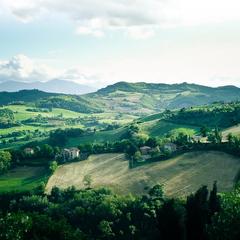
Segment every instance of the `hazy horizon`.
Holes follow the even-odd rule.
[[[93,87],[98,89],[121,81],[132,82],[164,83],[169,84],[187,82],[214,87],[219,86],[232,85],[240,87],[240,49],[239,45],[240,39],[240,3],[236,0],[209,1],[183,0],[153,0],[125,1],[107,0],[101,3],[95,0],[71,0],[67,2],[62,0],[0,0],[0,26],[1,30],[0,63],[0,82],[11,80],[22,82],[48,81],[54,79],[66,80]]]

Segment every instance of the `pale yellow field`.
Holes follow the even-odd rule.
[[[231,133],[236,136],[240,136],[240,125],[236,125],[236,126],[231,127],[227,129],[222,132],[223,138],[223,140],[227,140],[227,136]]]
[[[173,159],[161,162],[148,164],[143,166],[132,169],[128,169],[128,162],[123,154],[111,154],[93,155],[87,160],[80,162],[68,164],[59,167],[52,177],[49,180],[46,189],[48,193],[54,185],[61,188],[65,188],[73,185],[78,188],[83,188],[83,176],[90,175],[92,179],[92,187],[108,187],[112,189],[117,193],[126,194],[130,193],[135,194],[142,194],[147,193],[149,187],[159,183],[164,185],[164,189],[167,196],[183,196],[195,191],[203,184],[207,185],[211,187],[214,181],[218,180],[218,186],[220,191],[227,191],[231,190],[234,184],[234,178],[240,168],[240,159],[230,155],[220,152],[208,151],[210,152],[199,152],[187,153]]]

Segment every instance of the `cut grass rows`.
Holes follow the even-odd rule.
[[[219,191],[228,191],[232,189],[234,184],[234,179],[240,167],[240,159],[230,155],[220,152],[211,151],[207,152],[197,152],[187,153],[172,159],[166,161],[149,164],[129,170],[128,161],[123,154],[109,154],[93,155],[87,160],[81,162],[68,164],[61,166],[49,180],[47,186],[47,191],[50,191],[53,186],[64,188],[74,185],[78,188],[84,188],[83,179],[86,174],[92,176],[92,187],[109,187],[118,193],[125,194],[131,193],[134,194],[146,194],[149,188],[156,184],[164,184],[164,190],[168,196],[184,196],[195,191],[202,185],[206,185],[210,188],[215,180],[218,181]]]

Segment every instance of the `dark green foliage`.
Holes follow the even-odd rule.
[[[14,121],[14,114],[12,110],[6,108],[4,109],[0,109],[0,117],[1,121],[3,119],[4,121],[4,119],[12,121]]]
[[[209,216],[208,201],[208,191],[206,186],[204,186],[198,190],[195,194],[188,197],[186,206],[187,218],[186,224],[187,230],[187,238],[190,239],[199,240],[203,240],[207,239],[207,235],[206,228],[208,221]]]
[[[162,198],[162,187],[156,186],[149,191],[155,193],[150,196],[137,197],[127,196],[119,196],[106,189],[98,189],[78,190],[71,188],[65,190],[61,190],[55,187],[52,190],[50,195],[46,196],[42,193],[38,195],[33,195],[29,194],[21,196],[13,194],[4,198],[0,196],[1,203],[0,208],[3,212],[0,216],[0,235],[2,240],[27,240],[31,239],[42,240],[53,240],[57,239],[64,240],[78,240],[87,239],[109,240],[113,239],[120,240],[154,240],[158,239],[163,240],[196,240],[200,239],[217,240],[238,240],[240,235],[239,227],[240,215],[240,198],[239,189],[229,193],[223,194],[221,198],[221,208],[215,208],[217,193],[216,182],[208,199],[208,191],[206,187],[200,188],[196,193],[189,196],[186,203],[177,199],[172,199]]]
[[[122,139],[132,139],[134,136],[135,135],[139,132],[139,126],[136,124],[131,124],[131,125],[126,127],[126,130],[122,136]]]
[[[222,133],[218,130],[220,129],[216,128],[208,135],[208,141],[214,144],[220,144],[222,141]]]
[[[201,126],[201,132],[204,136],[209,131],[208,128],[213,128],[217,126],[223,128],[229,127],[236,124],[240,122],[240,102],[233,102],[231,103],[218,103],[211,105],[207,106],[184,109],[176,112],[172,115],[167,117],[166,120],[176,123],[190,125]],[[203,125],[209,127],[202,127]]]
[[[149,190],[149,194],[152,198],[163,199],[163,194],[164,194],[163,190],[163,186],[161,185],[155,185],[154,187]]]
[[[21,199],[20,200],[16,206],[14,201],[10,206],[12,210],[21,210],[27,212],[33,211],[34,212],[43,212],[48,209],[48,207],[52,204],[50,203],[49,203],[48,199],[46,196],[33,195],[29,196],[25,196]]]
[[[209,239],[212,240],[239,240],[240,238],[240,227],[239,229],[240,223],[240,191],[238,187],[237,189],[232,192],[223,194],[221,196],[221,211],[213,216],[211,225],[209,227]]]
[[[49,167],[49,169],[53,175],[54,171],[55,172],[58,166],[57,162],[55,161],[51,161],[53,162],[50,162]]]
[[[44,144],[40,149],[40,150],[38,154],[40,156],[46,158],[53,158],[55,154],[54,151],[53,147],[47,144]]]
[[[207,137],[207,135],[210,131],[210,129],[208,127],[204,126],[202,126],[200,130],[200,132],[202,136],[203,137]]]
[[[50,217],[46,215],[42,214],[41,215],[32,213],[30,216],[31,221],[32,219],[32,226],[29,230],[25,235],[24,239],[31,239],[38,240],[56,240],[54,239],[63,240],[81,240],[86,239],[82,233],[78,229],[74,229],[64,218],[60,219],[54,219],[54,220]]]
[[[175,143],[181,146],[183,146],[187,145],[190,141],[190,137],[188,135],[181,132],[176,136],[176,138],[174,140]]]
[[[23,91],[15,92],[0,92],[0,104],[3,105],[9,104],[12,103],[16,103],[20,101],[23,102],[34,102],[40,99],[48,97],[57,95],[58,94],[51,93],[47,93],[37,90],[21,90]]]
[[[1,216],[0,214],[0,239],[3,240],[20,240],[24,239],[24,235],[31,229],[32,223],[32,219],[27,215],[23,213],[10,213],[5,216]]]
[[[26,109],[26,111],[33,112],[38,112],[45,113],[52,112],[52,108],[45,109],[41,108],[30,108]]]
[[[68,140],[68,138],[72,138],[79,137],[85,132],[81,129],[77,128],[71,128],[69,129],[58,129],[50,133],[49,143],[54,146],[65,146]]]
[[[9,169],[11,165],[12,157],[10,153],[11,152],[5,151],[0,151],[0,174],[5,172]]]
[[[61,108],[77,112],[84,113],[98,113],[102,112],[100,108],[96,108],[98,107],[92,105],[91,101],[88,100],[82,97],[72,96],[56,96],[58,97],[53,97],[42,100],[36,103],[36,106],[42,108]]]
[[[182,240],[186,239],[185,236],[185,226],[184,222],[185,218],[185,209],[182,204],[173,199],[172,200],[168,200],[163,204],[162,208],[159,209],[157,213],[158,225],[160,233],[160,239],[167,240],[167,239],[176,240]]]
[[[44,144],[39,146],[30,145],[29,147],[33,149],[34,153],[32,154],[28,154],[24,152],[25,146],[21,149],[16,150],[12,150],[10,151],[12,156],[12,165],[15,166],[44,166],[49,167],[49,162],[53,161],[54,157],[58,154],[60,153],[60,149],[57,147],[52,147],[52,146],[48,144]]]
[[[187,239],[202,240],[208,239],[208,226],[211,222],[213,216],[217,214],[221,211],[220,200],[219,196],[217,194],[217,186],[216,182],[215,182],[209,196],[207,187],[205,186],[201,187],[196,193],[191,195],[187,198],[186,209],[186,227]]]
[[[220,204],[220,198],[217,194],[217,182],[214,182],[213,188],[210,193],[209,200],[209,206],[210,214],[213,215],[217,212],[219,212],[221,207]]]
[[[92,154],[111,153],[115,153],[119,152],[120,153],[124,152],[129,156],[131,157],[132,156],[139,150],[137,145],[133,142],[129,140],[124,140],[115,142],[111,143],[109,142],[104,143],[86,144],[79,145],[78,147],[81,151],[82,152],[86,154]]]
[[[157,144],[157,139],[155,138],[150,137],[146,142],[145,144],[148,146],[153,148],[157,146],[158,142]]]
[[[126,142],[125,152],[130,156],[132,156],[138,151],[138,147],[133,143],[130,141],[128,142]]]
[[[11,127],[16,126],[19,124],[14,121],[15,120],[13,111],[9,110],[11,109],[3,108],[5,109],[0,109],[0,128],[7,128]]]

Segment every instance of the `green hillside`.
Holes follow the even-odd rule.
[[[34,102],[40,99],[47,98],[52,96],[56,96],[58,94],[52,93],[48,93],[37,90],[21,90],[23,91],[15,92],[0,92],[0,105],[6,105],[10,103],[19,102],[28,102],[26,103]]]
[[[61,108],[41,108],[30,105],[20,104],[22,105],[11,105],[0,107],[0,148],[18,147],[32,141],[41,141],[48,138],[50,131],[60,128],[62,129],[69,128],[80,128],[91,132],[95,129],[97,130],[96,134],[87,134],[84,138],[84,140],[80,139],[75,139],[74,141],[81,143],[88,140],[96,142],[108,140],[119,140],[117,132],[121,132],[120,127],[131,122],[137,117],[127,114],[121,115],[117,113],[91,113],[93,114],[81,113]]]
[[[160,113],[151,115],[135,120],[134,122],[139,128],[139,134],[145,134],[152,137],[163,138],[170,134],[173,135],[181,132],[191,136],[195,135],[199,135],[201,127],[206,126],[209,130],[216,128],[216,127],[222,130],[227,129],[232,126],[235,126],[235,128],[239,129],[236,125],[240,123],[240,102],[234,102],[232,103],[217,103],[205,106],[194,107],[186,108],[179,110],[170,111],[170,110]],[[117,141],[122,139],[127,130],[126,128],[121,127],[114,130],[98,131],[94,134],[90,134],[69,140],[69,145],[72,146],[80,144],[89,143],[96,143],[110,141]],[[229,131],[224,132],[225,140],[227,135],[231,132],[231,127]]]
[[[222,101],[226,102],[240,100],[240,89],[233,86],[228,86],[215,88],[192,84],[185,83],[179,84],[162,84],[140,83],[134,83],[120,82],[99,90],[95,93],[89,94],[85,96],[89,98],[99,99],[99,103],[103,104],[105,110],[109,110],[121,112],[130,112],[134,115],[145,116],[154,113],[162,111],[165,109],[175,109],[179,108],[203,105],[218,101]]]
[[[37,90],[23,90],[18,92],[0,92],[0,105],[19,104],[17,105],[23,104],[28,105],[33,107],[46,108],[60,108],[82,113],[96,113],[103,112],[102,106],[97,104],[97,101],[94,101],[94,99],[87,99],[87,98],[75,95],[68,95],[52,93],[48,93]]]
[[[172,112],[165,116],[165,119],[171,122],[181,124],[186,124],[198,126],[218,127],[222,128],[226,128],[240,123],[240,102],[235,102],[231,103],[216,103],[211,105],[198,107],[184,108],[179,111]]]
[[[143,124],[140,124],[142,131],[152,137],[157,137],[161,138],[165,136],[170,133],[173,133],[173,131],[177,132],[181,132],[185,133],[190,136],[195,134],[199,132],[199,127],[197,126],[185,124],[181,124],[173,123],[165,120],[161,120],[159,121],[153,121],[147,122]]]
[[[240,89],[233,86],[228,86],[215,88],[192,84],[185,83],[179,84],[172,84],[134,83],[120,82],[101,89],[94,93],[79,96],[77,95],[70,95],[47,93],[36,90],[25,90],[14,93],[0,92],[0,105],[6,105],[13,102],[23,102],[37,107],[46,108],[61,108],[81,113],[103,113],[101,112],[124,114],[129,114],[136,117],[146,116],[152,114],[163,111],[165,109],[175,109],[187,107],[203,105],[219,101],[227,102],[240,100]]]
[[[40,100],[35,103],[36,106],[42,108],[60,108],[69,110],[82,113],[99,113],[103,112],[103,111],[100,106],[93,101],[79,96],[57,96],[55,97],[51,97]]]
[[[197,134],[202,126],[207,126],[211,128],[217,127],[221,129],[225,129],[240,123],[240,102],[224,103],[236,99],[240,98],[240,89],[232,86],[213,88],[188,83],[170,85],[166,84],[130,83],[121,82],[116,84],[109,86],[94,93],[81,96],[45,93],[37,90],[22,91],[15,93],[0,93],[0,101],[4,106],[0,108],[0,148],[5,148],[11,146],[20,146],[30,141],[36,141],[40,139],[47,139],[50,131],[59,128],[84,128],[88,133],[76,139],[69,139],[69,145],[74,146],[84,143],[104,142],[122,140],[122,127],[132,122],[138,123],[140,129],[140,133],[155,137],[161,138],[174,131],[179,132],[184,132],[190,135]],[[225,101],[212,104],[206,104],[218,100]]]
[[[93,143],[113,142],[121,140],[126,132],[126,128],[122,127],[120,127],[120,128],[112,130],[104,131],[98,131],[95,133],[89,133],[84,135],[80,137],[74,138],[70,138],[67,144],[68,147],[78,146],[82,144]]]

